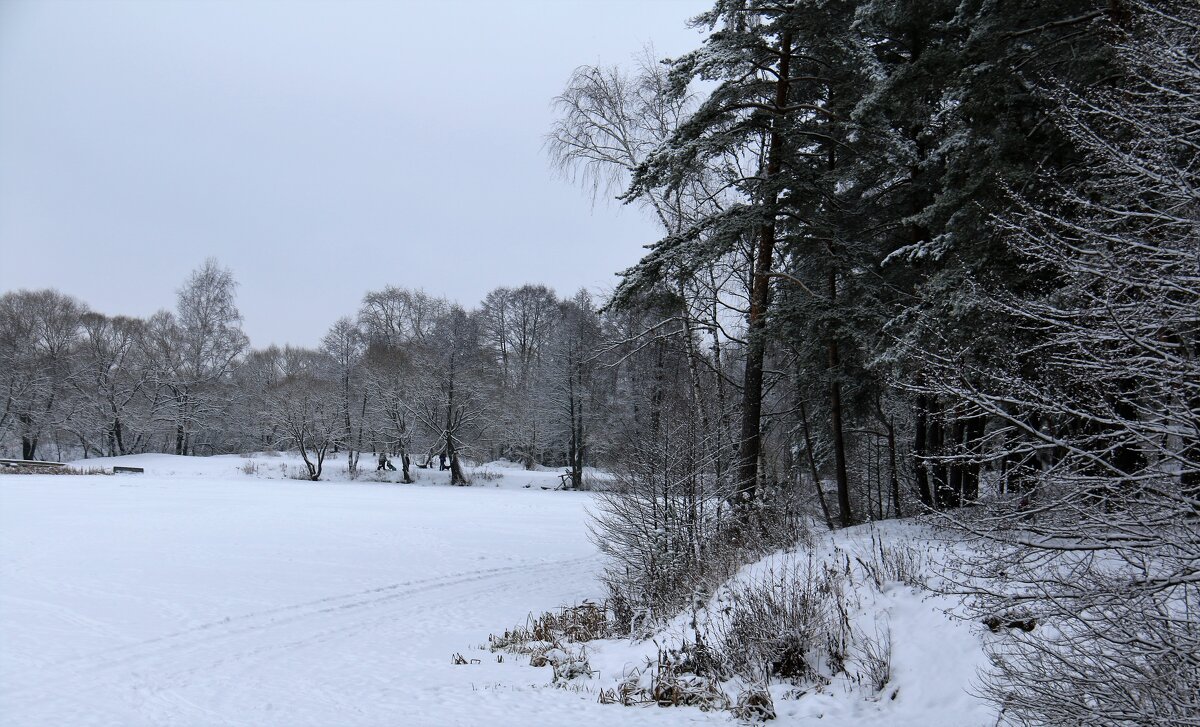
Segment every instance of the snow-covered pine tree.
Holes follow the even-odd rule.
[[[730,204],[701,210],[689,226],[653,245],[649,254],[636,266],[627,271],[614,299],[618,304],[653,287],[671,270],[696,270],[731,253],[750,240],[752,253],[746,273],[748,293],[741,407],[734,501],[748,524],[759,493],[759,463],[762,452],[763,369],[767,345],[766,325],[770,308],[771,277],[777,240],[776,220],[781,195],[786,189],[784,132],[790,116],[799,111],[790,105],[790,66],[794,53],[792,39],[794,15],[772,2],[721,2],[696,21],[716,28],[701,48],[673,61],[672,73],[677,90],[696,80],[717,84],[695,111],[639,169],[626,196],[631,199],[656,190],[677,190],[717,169],[725,173],[722,183],[737,196]]]
[[[1053,196],[1037,169],[1053,169],[1057,177],[1085,173],[1072,142],[1049,120],[1052,104],[1035,90],[1049,76],[1080,84],[1095,83],[1111,75],[1110,52],[1102,40],[1124,15],[1120,1],[1101,6],[1090,0],[1044,3],[934,2],[868,3],[863,12],[862,30],[876,45],[875,90],[860,113],[871,116],[874,129],[892,128],[888,138],[904,190],[890,218],[880,221],[899,234],[901,245],[888,262],[906,265],[917,278],[909,303],[898,308],[889,328],[896,341],[886,356],[898,384],[913,391],[915,472],[919,494],[927,507],[947,508],[971,501],[978,497],[981,472],[978,461],[989,417],[963,413],[951,402],[922,391],[932,375],[906,353],[954,348],[974,362],[985,362],[999,352],[1030,344],[1028,334],[980,302],[990,291],[1018,291],[1043,283],[1000,238],[989,220],[1007,207],[1009,190],[1019,190],[1028,197]]]

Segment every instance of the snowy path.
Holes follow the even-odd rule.
[[[529,611],[597,596],[596,555],[585,534],[587,495],[523,489],[506,475],[498,487],[457,488],[261,480],[234,476],[161,476],[152,471],[140,477],[11,476],[0,479],[0,725],[174,725],[673,724],[714,719],[689,710],[632,710],[595,704],[594,696],[543,687],[549,674],[494,662],[492,655],[473,650],[492,632],[522,621]],[[481,659],[481,665],[451,666],[453,652]]]

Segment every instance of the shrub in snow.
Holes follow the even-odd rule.
[[[668,432],[658,440],[638,443],[629,448],[627,466],[617,474],[611,488],[597,497],[591,536],[608,561],[604,578],[623,629],[628,633],[675,614],[689,604],[698,590],[712,589],[730,575],[739,564],[725,536],[728,489],[711,477],[708,470],[714,452],[698,439],[694,428],[686,424]]]
[[[809,540],[809,526],[792,488],[761,487],[757,501],[733,511],[729,504],[733,492],[728,482],[713,475],[714,460],[722,455],[718,446],[689,419],[652,440],[629,445],[625,467],[617,472],[606,490],[597,497],[591,532],[594,541],[608,560],[604,578],[618,625],[626,633],[647,633],[652,626],[705,599],[740,567],[773,549]],[[754,530],[754,538],[745,538],[746,528]]]
[[[855,660],[860,667],[856,678],[871,691],[877,693],[882,691],[892,679],[892,645],[890,627],[878,628],[874,638],[863,636],[858,640]]]
[[[912,544],[903,542],[887,542],[872,528],[870,543],[870,551],[866,554],[856,554],[855,559],[867,576],[871,578],[877,589],[883,589],[887,583],[900,583],[911,587],[923,589],[927,587],[925,575],[927,566],[924,553]]]
[[[647,662],[643,668],[630,670],[616,687],[601,691],[599,698],[600,703],[617,703],[627,706],[657,705],[661,707],[678,706],[695,706],[705,711],[730,709],[733,703],[724,688],[722,681],[706,662],[701,649],[685,643],[679,649],[660,649],[655,660]]]
[[[875,701],[892,681],[892,642],[890,626],[875,609],[875,602],[902,580],[924,581],[908,568],[921,560],[905,548],[883,544],[875,534],[861,552],[835,547],[820,558],[813,549],[805,558],[777,554],[741,571],[718,588],[714,597],[693,604],[653,637],[654,652],[639,667],[625,670],[616,681],[599,687],[599,702],[624,705],[693,706],[705,710],[725,710],[743,720],[763,720],[775,717],[777,699],[798,699],[809,693],[845,689]],[[618,626],[613,609],[587,604],[530,618],[525,626],[491,637],[492,649],[528,654],[534,666],[553,666],[556,684],[590,674],[588,656],[577,640],[613,638]],[[881,573],[906,574],[911,578],[884,577]],[[599,645],[601,654],[611,647]]]
[[[788,563],[744,581],[733,583],[719,595],[708,617],[700,626],[697,637],[716,651],[723,671],[763,682],[773,678],[796,683],[827,684],[833,674],[843,673],[852,636],[846,590],[847,577],[843,571],[827,563],[816,563],[810,559],[803,563]]]

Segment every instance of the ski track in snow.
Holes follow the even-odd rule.
[[[224,714],[236,714],[240,702],[235,695],[252,697],[258,686],[254,677],[272,665],[285,665],[300,652],[334,640],[351,638],[389,623],[403,622],[410,625],[445,615],[444,601],[485,597],[494,591],[519,587],[530,576],[548,577],[586,564],[591,558],[576,558],[553,563],[488,569],[412,581],[226,619],[71,661],[82,666],[50,678],[60,683],[92,683],[92,689],[112,689],[127,679],[137,695],[139,707],[151,723],[166,724],[209,720],[225,722]],[[188,685],[220,674],[219,698],[213,708],[207,708],[183,696]],[[331,705],[339,702],[335,694],[323,695]]]
[[[205,663],[215,667],[226,662],[240,661],[264,652],[288,649],[367,629],[381,621],[396,620],[413,615],[404,607],[432,605],[412,597],[432,594],[434,598],[480,596],[494,590],[520,584],[523,579],[511,577],[532,574],[545,576],[582,566],[594,559],[585,556],[551,563],[485,569],[405,582],[222,619],[132,644],[66,660],[52,666],[82,665],[77,669],[66,669],[59,678],[78,679],[96,673],[140,666],[144,670],[158,659],[188,655],[190,661],[200,654],[203,661],[178,673],[192,673],[202,670]],[[341,626],[316,632],[294,641],[255,647],[247,651],[227,651],[230,643],[235,645],[263,635],[264,631],[299,625],[308,620],[319,620],[335,615]],[[217,650],[218,658],[211,661],[200,653],[205,649]],[[80,618],[77,623],[90,627],[98,622]],[[374,613],[373,609],[388,606],[386,613]],[[499,580],[491,585],[475,587],[484,582]],[[31,686],[21,691],[27,693],[39,687]],[[465,585],[471,588],[454,589]]]

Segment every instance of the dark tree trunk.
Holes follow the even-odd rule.
[[[929,430],[928,443],[930,454],[935,457],[940,457],[945,454],[944,445],[945,429],[941,414],[940,404],[935,400],[930,403],[930,416],[928,426]],[[933,465],[929,468],[935,504],[936,508],[944,508],[948,506],[948,468],[944,460],[935,459]]]
[[[573,489],[580,489],[582,485],[584,454],[583,402],[581,396],[583,389],[583,372],[581,363],[577,360],[575,364],[577,373],[572,377],[571,392],[571,415],[572,419],[571,426],[572,431],[570,460],[571,468],[571,480]]]
[[[832,337],[827,344],[828,361],[830,381],[830,395],[832,440],[835,458],[835,473],[838,491],[839,519],[842,527],[848,527],[854,523],[850,502],[843,422],[843,411],[841,395],[840,362],[838,342]],[[831,303],[836,300],[836,271],[831,267],[828,274],[829,295]]]
[[[182,456],[187,454],[187,426],[189,419],[189,392],[185,390],[181,390],[176,393],[177,399],[177,420],[175,436],[175,453]]]
[[[660,341],[655,346],[656,356],[653,382],[653,388],[650,399],[650,436],[653,441],[659,440],[662,429],[662,407],[665,395],[664,381],[665,377],[665,354],[666,348],[664,343]]]
[[[949,466],[949,477],[944,506],[951,507],[960,507],[963,503],[963,474],[966,467],[965,458],[967,454],[964,441],[965,433],[965,423],[962,418],[956,417],[950,429],[951,433],[951,445],[949,454],[953,457]]]
[[[578,486],[575,482],[575,471],[577,460],[577,453],[579,445],[578,438],[577,420],[576,379],[575,368],[576,364],[573,350],[568,349],[567,362],[567,398],[569,422],[568,453],[567,451],[568,466],[571,476],[572,486]]]
[[[933,493],[930,487],[930,478],[929,467],[927,458],[929,454],[928,442],[929,426],[929,403],[927,397],[923,394],[917,397],[916,404],[913,451],[914,467],[919,496],[923,505],[927,508],[933,509],[935,505]]]
[[[805,402],[799,401],[799,408],[801,417],[805,447],[810,471],[824,518],[829,529],[833,530],[835,526],[823,489],[815,457],[807,415]]]
[[[449,457],[451,476],[451,485],[467,485],[469,483],[462,470],[457,450],[453,445],[450,445],[451,452]]]
[[[33,421],[32,417],[28,412],[17,414],[17,420],[20,422],[22,431],[21,435],[22,459],[27,460],[31,460],[35,458],[38,441],[38,437],[31,433],[33,429],[32,425]]]
[[[837,484],[840,522],[843,527],[848,527],[854,523],[849,496],[849,488],[842,414],[841,385],[836,372],[839,362],[837,342],[831,341],[828,346],[829,360],[833,378],[830,385],[830,396],[832,437],[835,459],[835,473]]]
[[[22,436],[22,459],[27,460],[34,460],[35,458],[38,442],[36,437],[32,438]]]
[[[115,418],[112,427],[115,446],[116,454],[121,455],[127,454],[124,442],[123,424],[120,418]]]
[[[768,221],[761,226],[753,264],[747,328],[747,350],[743,384],[741,432],[738,459],[738,477],[734,504],[746,518],[755,499],[758,480],[758,468],[762,445],[761,434],[761,420],[766,317],[770,301],[770,274],[773,260],[776,232],[773,216],[777,195],[773,190],[763,202],[768,211]],[[791,33],[785,30],[781,39],[778,79],[776,83],[775,107],[777,115],[772,125],[765,176],[767,183],[772,183],[781,172],[783,157],[783,134],[779,131],[781,113],[788,103],[791,47]]]
[[[686,297],[686,293],[682,278],[677,283],[677,291],[681,304],[681,318],[684,329],[683,333],[685,348],[685,355],[690,379],[692,400],[700,419],[703,432],[711,432],[708,401],[700,376],[698,362],[699,354],[696,350],[697,343],[693,321]]]
[[[524,469],[532,471],[537,463],[535,455],[537,447],[537,433],[536,424],[534,424],[531,434],[530,439],[521,455],[522,462]]]
[[[447,427],[445,435],[445,449],[449,464],[451,475],[450,483],[453,485],[465,485],[469,483],[462,470],[457,449],[455,442],[454,429],[452,424],[453,414],[452,406],[448,408]]]
[[[584,436],[583,413],[582,402],[580,402],[575,425],[575,436],[574,455],[572,461],[572,475],[571,473],[572,487],[575,489],[581,489],[582,485],[584,460]]]
[[[982,464],[980,447],[986,427],[987,417],[978,415],[969,418],[966,423],[966,439],[964,443],[965,454],[970,458],[963,466],[962,483],[962,504],[974,503],[978,498]]]
[[[714,460],[714,472],[717,482],[725,482],[726,463],[727,455],[725,438],[728,430],[728,413],[726,403],[725,380],[720,339],[717,326],[714,324],[712,332],[713,343],[711,348],[713,365],[715,370],[716,398],[716,424],[714,437],[715,441],[716,453]],[[713,308],[713,321],[719,320],[717,305],[714,299]]]
[[[898,457],[894,422],[889,418],[886,422],[888,453],[889,451],[889,470],[892,506],[893,517],[903,517],[901,505],[901,497],[898,468]]]
[[[407,484],[413,483],[410,471],[411,460],[407,448],[407,428],[403,419],[402,415],[398,415],[393,419],[396,425],[397,433],[396,447],[397,453],[401,460],[402,470],[402,481]],[[432,453],[428,453],[425,466],[429,466],[432,458]]]
[[[344,433],[343,437],[344,441],[344,445],[347,451],[347,464],[349,473],[354,473],[357,468],[357,457],[355,457],[355,449],[353,439],[353,433],[352,422],[350,414],[350,401],[349,378],[349,374],[344,374],[343,379],[343,397]],[[337,444],[335,441],[334,452],[337,453]]]

